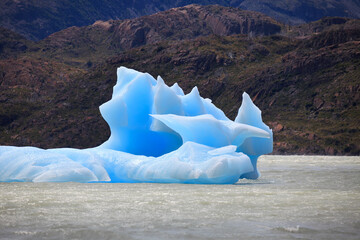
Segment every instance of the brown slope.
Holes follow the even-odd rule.
[[[32,42],[32,41],[26,39],[22,36],[8,29],[1,27],[0,28],[0,59],[5,58],[12,57],[24,52],[31,46]]]
[[[152,32],[156,32],[158,37],[153,38],[151,33],[144,35],[147,39],[143,43],[158,41],[169,38],[168,32],[173,31],[173,38],[192,38],[213,33],[224,34],[252,31],[257,34],[269,34],[274,27],[276,32],[280,29],[280,25],[266,16],[256,13],[217,6],[202,7],[193,5],[184,8],[174,9],[163,13],[134,20],[99,22],[87,27],[71,27],[53,35],[43,41],[36,43],[31,42],[25,46],[28,51],[24,53],[23,49],[15,49],[14,58],[10,58],[0,62],[1,78],[1,110],[0,115],[1,121],[0,128],[3,133],[1,137],[9,144],[30,145],[48,147],[63,146],[80,146],[92,145],[99,142],[90,137],[82,138],[78,140],[70,139],[63,141],[60,136],[53,137],[55,131],[60,132],[70,130],[76,132],[73,128],[66,125],[74,122],[74,118],[78,120],[76,115],[84,109],[92,108],[91,115],[97,112],[97,107],[86,101],[87,97],[83,95],[82,103],[78,109],[76,101],[70,104],[68,100],[74,97],[70,92],[77,96],[78,92],[88,92],[87,96],[93,95],[85,83],[72,89],[72,81],[75,75],[83,73],[82,66],[91,67],[93,62],[98,63],[103,59],[132,46],[125,43],[139,40],[138,32],[152,27]],[[20,42],[24,39],[15,34],[9,35],[4,34],[8,37],[5,43]],[[4,44],[6,50],[10,49],[11,44]],[[13,131],[19,131],[23,134],[12,134]],[[59,130],[58,125],[66,124]],[[122,43],[119,38],[125,38]],[[73,120],[66,121],[67,117]],[[57,95],[57,91],[63,93]]]
[[[202,5],[217,4],[229,7],[237,7],[243,9],[261,12],[283,23],[298,24],[317,20],[326,16],[340,16],[354,18],[360,18],[360,4],[358,0],[289,0],[285,1],[263,0],[177,0],[104,0],[100,1],[96,0],[89,0],[85,1],[79,0],[28,0],[24,1],[10,0],[2,0],[0,3],[0,25],[13,30],[23,35],[29,39],[36,40],[43,39],[53,33],[72,26],[84,26],[89,25],[97,20],[122,19],[134,18],[155,13],[175,7],[179,7],[193,3]]]
[[[281,24],[262,14],[250,11],[246,11],[234,8],[230,8],[218,6],[208,6],[190,5],[185,7],[177,8],[155,14],[134,19],[124,20],[99,21],[90,26],[82,27],[72,27],[53,34],[39,43],[37,52],[52,57],[59,57],[66,61],[70,61],[75,58],[81,58],[90,60],[94,62],[99,62],[99,58],[102,59],[131,48],[154,43],[165,40],[172,40],[193,39],[200,36],[205,36],[213,34],[224,36],[236,34],[269,35],[281,32]]]
[[[341,30],[330,34],[326,32],[307,36],[303,39],[279,36],[261,37],[254,37],[250,34],[246,35],[200,37],[196,39],[177,41],[164,41],[128,50],[95,67],[87,74],[78,76],[74,75],[62,88],[45,87],[42,93],[47,102],[32,98],[30,93],[16,92],[11,92],[11,99],[18,99],[17,103],[9,101],[1,95],[3,109],[19,109],[16,119],[11,116],[13,110],[2,115],[8,119],[1,127],[1,144],[32,145],[44,147],[59,147],[63,146],[82,147],[96,146],[108,138],[109,131],[98,111],[98,106],[110,98],[112,87],[115,82],[116,67],[122,65],[149,72],[155,76],[159,74],[170,84],[176,81],[188,92],[193,86],[198,85],[203,96],[212,98],[217,106],[223,109],[230,117],[234,117],[241,100],[241,93],[245,90],[253,96],[256,104],[263,110],[265,121],[274,127],[275,135],[275,153],[359,154],[359,128],[356,122],[359,116],[358,99],[360,73],[359,72],[357,28],[351,28],[350,37],[332,37],[332,41],[326,41],[328,36],[342,36]],[[70,58],[76,61],[86,61],[83,55],[74,55]],[[56,54],[63,53],[55,48],[54,60],[61,60],[63,56]],[[74,54],[79,46],[83,46],[80,39],[77,45],[71,46]],[[56,68],[52,70],[61,69],[66,72],[66,68]],[[101,57],[95,50],[94,56]],[[30,58],[37,56],[31,52]],[[110,47],[106,43],[101,47]],[[84,36],[89,39],[92,35]],[[5,78],[12,75],[5,74]]]

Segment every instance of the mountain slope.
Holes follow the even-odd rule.
[[[72,27],[53,34],[38,43],[34,53],[37,52],[39,56],[47,56],[51,58],[57,58],[62,57],[61,61],[73,62],[73,64],[86,64],[90,61],[93,63],[97,63],[105,58],[125,50],[135,47],[167,40],[193,39],[200,36],[205,36],[213,34],[222,35],[244,34],[261,35],[280,33],[282,25],[270,18],[264,15],[259,13],[232,8],[228,8],[220,6],[209,6],[189,5],[189,6],[172,9],[149,16],[140,17],[135,19],[123,20],[98,21],[89,26],[81,27]],[[87,60],[82,63],[77,62],[79,58]]]
[[[188,93],[193,86],[198,86],[202,96],[211,98],[230,118],[234,118],[240,105],[242,91],[248,92],[262,111],[265,122],[273,128],[275,141],[274,152],[289,154],[339,154],[360,155],[359,136],[360,128],[358,124],[360,95],[360,21],[343,18],[326,18],[319,21],[294,27],[284,26],[281,33],[267,36],[263,34],[206,35],[210,28],[201,29],[203,35],[197,35],[196,31],[183,33],[183,29],[164,24],[160,32],[161,39],[152,43],[146,41],[139,47],[124,49],[109,44],[115,35],[115,30],[106,35],[104,30],[90,31],[94,26],[79,28],[70,28],[59,33],[63,38],[53,42],[47,40],[36,42],[26,41],[26,50],[14,48],[10,55],[4,55],[0,62],[0,144],[23,145],[31,145],[45,148],[54,147],[77,147],[84,148],[99,145],[109,137],[109,129],[99,113],[98,106],[109,99],[116,80],[116,68],[122,65],[163,77],[168,84],[178,82]],[[131,26],[151,26],[151,22],[176,19],[177,14],[186,12],[190,23],[199,21],[199,14],[189,14],[197,10],[198,6],[190,6],[131,21]],[[205,6],[210,16],[218,11],[238,12],[238,10]],[[226,32],[234,22],[216,19],[224,25],[217,29]],[[13,38],[6,39],[4,46],[12,46],[6,43],[24,41],[18,35],[12,34]],[[93,52],[89,51],[87,39],[98,43],[91,45]],[[170,30],[174,32],[169,38],[161,34]],[[89,61],[89,57],[102,60],[93,64]],[[189,39],[177,40],[182,36]],[[106,59],[106,53],[113,52]],[[109,51],[116,48],[118,52]]]
[[[28,49],[29,45],[31,42],[20,35],[12,31],[5,28],[0,27],[0,58],[4,58],[9,57],[15,55],[20,52],[23,52]]]
[[[152,14],[172,8],[184,6],[190,4],[198,4],[202,5],[217,4],[229,7],[235,7],[243,9],[261,12],[281,22],[291,24],[298,24],[317,20],[326,16],[337,16],[355,18],[360,18],[360,2],[356,0],[296,0],[280,1],[260,0],[256,1],[250,0],[177,0],[173,1],[165,0],[153,0],[149,1],[139,0],[104,0],[100,2],[95,0],[82,1],[78,0],[54,0],[50,1],[44,0],[29,0],[25,1],[9,0],[2,0],[0,3],[0,26],[7,28],[25,36],[27,39],[36,40],[42,39],[53,33],[72,26],[84,26],[92,24],[98,20],[106,21],[112,19],[129,19]]]

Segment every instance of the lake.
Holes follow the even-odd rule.
[[[288,156],[269,155],[259,158],[259,169],[262,175],[258,180],[241,180],[235,185],[149,184],[88,183],[0,183],[0,239],[356,239],[360,239],[360,157]]]

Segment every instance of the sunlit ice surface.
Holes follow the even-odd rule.
[[[224,113],[213,104],[210,99],[205,99],[201,97],[196,86],[190,93],[185,95],[182,89],[176,83],[169,88],[160,76],[156,79],[147,73],[143,73],[123,67],[117,69],[117,82],[113,89],[112,99],[100,106],[100,112],[110,127],[111,133],[110,138],[98,147],[87,149],[60,148],[47,150],[34,147],[24,147],[0,146],[0,181],[7,182],[16,181],[35,182],[112,182],[137,183],[141,182],[174,183],[231,184],[237,182],[239,178],[257,179],[260,175],[257,166],[257,160],[260,155],[272,152],[273,140],[271,129],[263,123],[260,110],[254,105],[248,94],[244,93],[242,104],[234,121],[227,118]]]

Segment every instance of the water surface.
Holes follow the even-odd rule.
[[[280,156],[262,156],[259,161],[259,169],[263,175],[257,181],[241,180],[234,185],[141,184],[118,184],[96,183],[92,184],[70,183],[0,183],[0,239],[360,239],[360,157]]]

